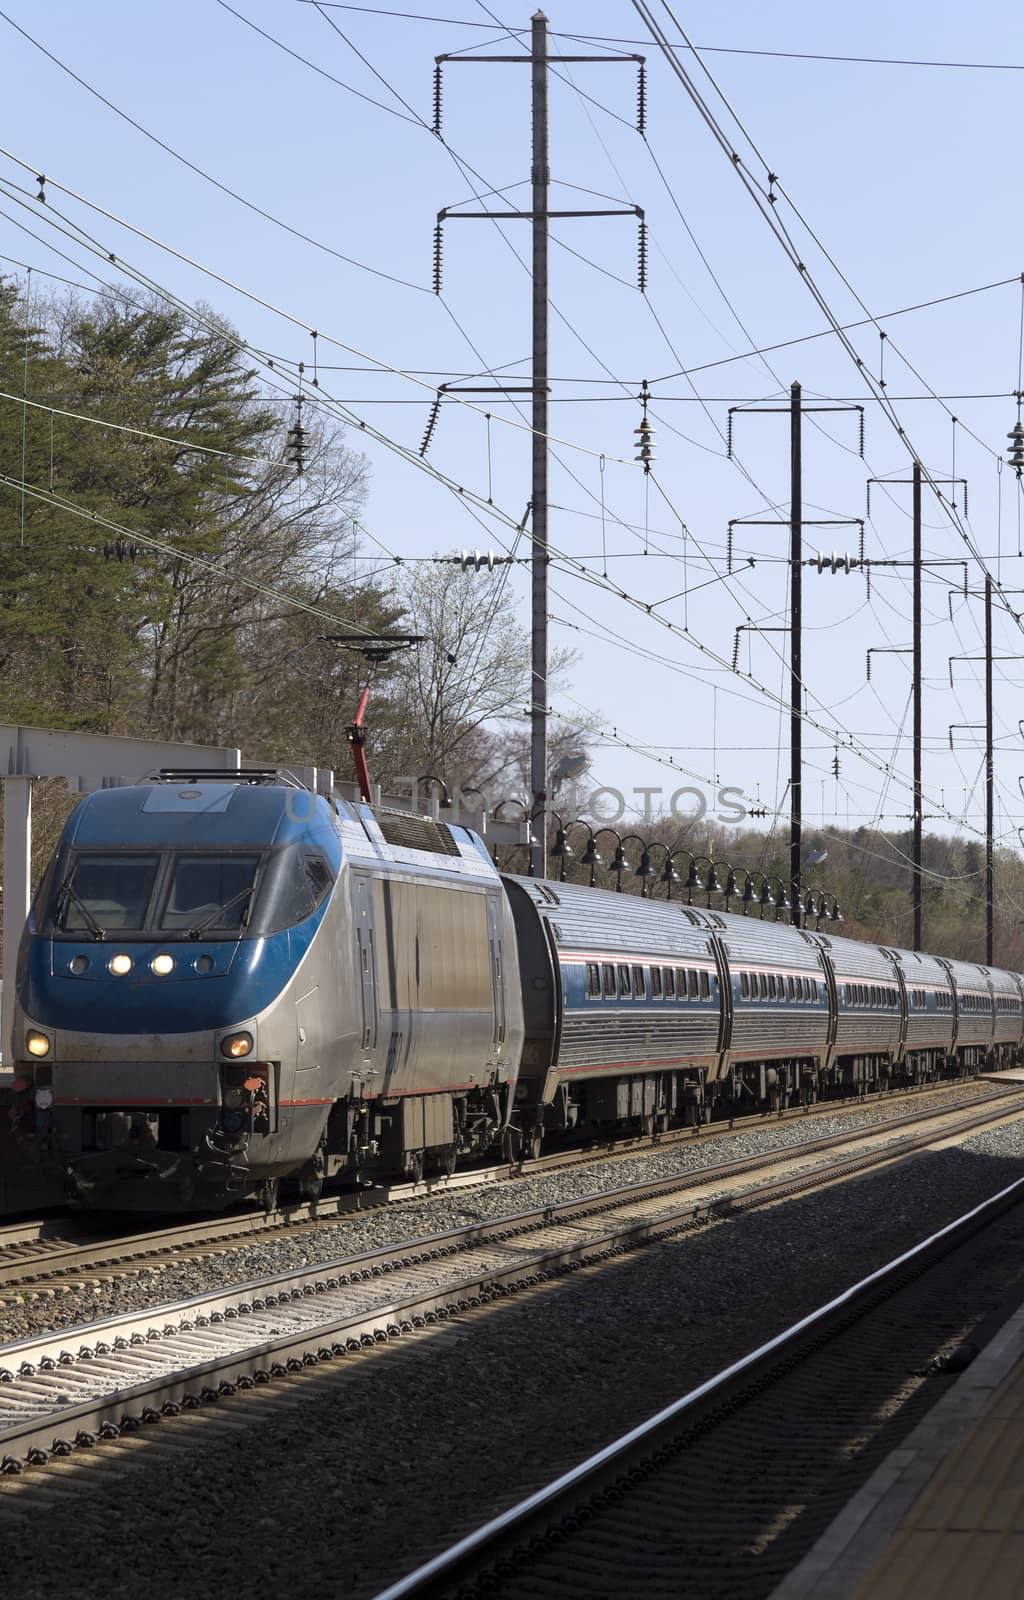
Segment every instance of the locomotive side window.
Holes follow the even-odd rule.
[[[613,963],[604,963],[602,967],[603,981],[603,992],[606,997],[615,997],[616,993],[616,984],[615,969]]]
[[[587,963],[588,995],[592,997],[601,996],[601,977],[599,963]]]
[[[318,906],[328,893],[333,883],[332,875],[327,861],[321,856],[307,855],[304,860],[304,872],[306,881],[312,895],[314,907]]]
[[[55,921],[57,927],[66,932],[124,929],[141,929],[145,924],[159,864],[159,854],[128,853],[90,853],[78,854],[57,896]]]

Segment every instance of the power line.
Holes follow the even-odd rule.
[[[767,189],[750,171],[698,88],[682,64],[646,0],[632,0],[635,7],[667,61],[759,211],[829,323],[865,383],[881,401],[883,412],[914,460],[920,459],[881,383],[872,376],[846,334],[779,214],[778,197],[783,197],[810,238],[871,321],[878,327],[878,322],[791,199],[679,23],[668,0],[660,0],[665,11],[766,174]],[[931,473],[922,467],[923,478],[951,518],[963,540],[986,576],[991,576],[955,503],[946,501]],[[935,399],[934,391],[905,355],[889,340],[891,348]],[[997,584],[999,602],[1021,628],[1021,619],[1011,612]],[[969,429],[964,430],[992,455],[991,448]]]
[[[897,58],[885,56],[866,56],[818,52],[802,52],[734,46],[698,45],[701,52],[784,59],[860,64],[967,70],[1002,71],[1024,71],[1024,64],[921,58]],[[323,5],[330,9],[339,9],[368,15],[475,28],[487,27],[487,24],[460,18],[416,13],[348,3],[338,0],[303,0],[304,3]],[[613,44],[639,47],[649,41],[615,36],[552,30],[552,36],[590,44]],[[528,32],[495,22],[492,26],[509,35]]]
[[[417,292],[429,294],[429,287],[402,278],[349,256],[271,213],[214,176],[153,133],[88,82],[0,9],[0,17],[57,67],[126,123],[185,167],[246,208],[295,237],[323,252],[360,270]]]
[[[332,334],[314,328],[297,315],[266,300],[261,296],[124,219],[47,175],[46,183],[122,228],[291,324],[316,341],[320,339],[374,364],[381,373],[402,378],[436,395],[436,387],[408,372],[358,349]],[[47,212],[57,217],[78,235],[92,252],[123,268],[124,260],[102,246],[77,223],[47,202]],[[5,179],[0,179],[0,193],[27,210],[33,210],[30,191]],[[550,441],[593,457],[604,455],[618,464],[632,468],[635,464],[627,459],[607,456],[604,452],[548,434]],[[445,396],[480,416],[487,415],[484,409],[449,390]],[[529,433],[533,432],[529,422],[497,417],[506,426]],[[0,145],[0,152],[26,171],[33,171],[34,167]]]
[[[508,515],[492,505],[485,506],[480,497],[473,495],[462,487],[454,483],[443,474],[439,473],[428,464],[417,458],[413,458],[410,451],[405,447],[401,446],[378,431],[371,428],[361,419],[356,418],[358,425],[388,447],[395,450],[407,460],[412,460],[414,464],[422,469],[425,469],[448,489],[475,502],[481,510],[502,522],[507,526],[513,525],[513,521]],[[711,658],[716,660],[714,653],[694,639],[690,634],[687,641],[695,645],[700,651]],[[338,406],[339,410],[351,420],[351,415],[340,402],[335,401],[331,402]],[[771,698],[771,692],[758,682],[754,680],[759,691],[766,694]],[[842,737],[841,742],[845,744],[855,745],[855,741]],[[622,591],[620,596],[624,599],[633,600],[626,592]],[[650,616],[653,612],[653,608],[649,606],[643,606]],[[476,513],[470,506],[466,507],[474,517]],[[666,623],[674,632],[679,632],[673,625]],[[86,247],[96,249],[94,241]],[[818,726],[813,719],[809,719],[814,725]],[[587,575],[593,582],[593,575]],[[665,619],[658,618],[655,620],[664,621]],[[331,398],[324,395],[324,399]],[[612,593],[616,592],[612,586]],[[637,604],[644,605],[643,601]],[[672,507],[674,514],[678,515]],[[161,292],[157,286],[157,292]],[[84,231],[79,228],[79,232]],[[151,282],[150,287],[154,287]]]

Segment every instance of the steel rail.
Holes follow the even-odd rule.
[[[508,1182],[694,1142],[717,1142],[738,1133],[773,1127],[796,1118],[812,1121],[819,1116],[854,1115],[881,1099],[876,1095],[790,1107],[773,1113],[743,1113],[729,1121],[685,1127],[651,1135],[632,1133],[607,1141],[597,1141],[518,1163],[468,1169],[452,1175],[439,1174],[401,1184],[379,1185],[264,1212],[258,1210],[178,1223],[133,1234],[96,1235],[81,1231],[66,1235],[74,1219],[67,1213],[24,1219],[0,1228],[0,1304],[4,1289],[18,1283],[43,1281],[86,1266],[122,1268],[151,1256],[185,1251],[193,1244],[198,1254],[238,1238],[282,1231],[292,1233],[334,1220],[399,1203],[498,1182]],[[909,1086],[886,1092],[886,1097],[899,1103],[927,1093],[954,1092],[965,1080]],[[34,1254],[23,1252],[34,1244],[45,1246]],[[968,1106],[995,1095],[961,1103]]]
[[[849,1325],[1024,1197],[1024,1178],[1015,1181],[890,1261],[586,1459],[375,1595],[374,1600],[429,1600],[451,1592],[453,1585],[484,1575],[488,1593],[500,1591],[500,1581],[489,1577],[496,1562],[526,1564],[548,1538],[562,1542],[606,1506],[659,1468],[681,1432],[730,1412],[812,1350],[819,1348],[841,1327]]]
[[[144,1268],[148,1262],[170,1255],[180,1259],[218,1251],[230,1240],[242,1241],[271,1230],[304,1231],[341,1214],[330,1202],[325,1211],[318,1210],[298,1223],[265,1218],[257,1213],[233,1220],[238,1224],[225,1233],[221,1219],[81,1245],[72,1244],[64,1251],[48,1248],[42,1254],[0,1263],[0,1306],[25,1290],[54,1283],[66,1286],[78,1276],[89,1280],[105,1271],[112,1276]],[[772,1165],[982,1107],[989,1107],[1021,1096],[1021,1090],[1013,1086],[950,1106],[937,1106],[922,1112],[908,1111],[866,1127],[850,1129],[661,1179],[643,1180],[595,1196],[596,1205],[619,1203],[610,1197],[631,1193],[637,1197],[691,1187],[760,1170]],[[582,1203],[578,1198],[552,1206],[536,1208],[536,1216],[559,1216],[566,1206],[575,1213]],[[502,1231],[509,1223],[535,1214],[528,1211],[479,1226]]]
[[[130,1272],[166,1255],[185,1258],[219,1251],[223,1246],[275,1232],[292,1235],[353,1214],[360,1214],[392,1204],[492,1182],[509,1181],[635,1154],[637,1145],[651,1151],[693,1141],[695,1129],[689,1128],[651,1138],[632,1138],[586,1151],[561,1152],[529,1162],[521,1169],[506,1165],[324,1199],[266,1214],[255,1211],[243,1215],[180,1223],[135,1234],[62,1239],[32,1232],[35,1223],[16,1224],[0,1231],[0,1306],[10,1301],[12,1293],[53,1282],[66,1284],[70,1278]],[[949,1107],[937,1106],[923,1113],[909,1111],[879,1123],[791,1146],[788,1150],[810,1152],[885,1128],[947,1115],[1021,1092],[1011,1085]],[[779,1113],[702,1131],[702,1140],[779,1124]],[[850,1112],[864,1107],[860,1099],[843,1107]],[[43,1219],[39,1226],[56,1227],[61,1219]],[[786,1115],[804,1115],[814,1108],[798,1107]],[[730,1171],[728,1162],[707,1171]],[[771,1156],[742,1159],[760,1162]],[[23,1250],[38,1242],[40,1250]]]
[[[631,1218],[610,1213],[664,1196],[679,1180],[633,1184],[586,1202],[572,1201],[487,1224],[474,1224],[420,1241],[308,1267],[122,1316],[0,1346],[0,1470],[8,1472],[137,1427],[185,1405],[200,1405],[227,1392],[391,1338],[435,1320],[692,1227],[818,1188],[1015,1114],[1002,1103],[954,1125],[883,1144],[841,1160],[749,1188],[733,1196],[704,1198],[659,1213]],[[406,1286],[405,1299],[367,1297],[358,1287],[395,1269],[427,1266],[429,1283]],[[476,1247],[489,1247],[495,1257],[438,1284],[437,1261],[466,1254]],[[531,1251],[501,1247],[530,1231],[538,1233]],[[580,1223],[603,1219],[600,1227],[581,1231]]]

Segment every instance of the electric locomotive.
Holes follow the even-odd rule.
[[[451,1169],[459,1154],[492,1144],[506,1128],[523,1034],[510,912],[494,866],[469,830],[312,794],[277,772],[252,770],[230,775],[165,771],[143,785],[98,791],[76,807],[35,899],[19,955],[14,1129],[44,1168],[62,1167],[71,1199],[86,1207],[155,1210],[221,1206],[252,1192],[272,1206],[283,1180],[296,1196],[315,1198],[326,1176],[421,1175],[429,1165]]]

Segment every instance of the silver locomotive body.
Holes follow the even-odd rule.
[[[522,1035],[512,929],[497,875],[471,834],[419,819],[326,800],[265,774],[189,782],[173,773],[157,783],[95,794],[75,811],[33,908],[19,960],[14,1122],[23,1145],[44,1169],[63,1169],[71,1198],[94,1208],[161,1210],[216,1206],[255,1191],[272,1200],[282,1179],[310,1198],[330,1174],[418,1173],[499,1139],[505,1128]]]

